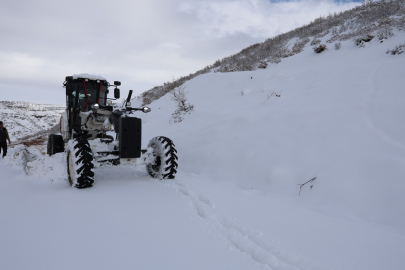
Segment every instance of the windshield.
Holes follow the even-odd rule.
[[[87,82],[78,84],[79,96],[79,108],[83,111],[87,111],[89,110],[91,105],[98,103],[103,106],[105,106],[106,102],[107,92],[107,88],[106,86],[96,82],[97,81],[89,81]],[[72,101],[74,102],[76,95],[76,91],[72,91]]]

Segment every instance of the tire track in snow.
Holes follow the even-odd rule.
[[[172,183],[176,190],[186,197],[198,217],[205,221],[208,226],[218,233],[231,244],[231,247],[238,250],[243,253],[248,255],[253,261],[269,269],[286,270],[325,269],[312,262],[304,259],[299,256],[295,256],[285,252],[280,249],[276,241],[266,242],[263,238],[263,234],[258,232],[253,232],[235,224],[231,219],[215,214],[215,206],[207,196],[191,190],[184,182],[176,179]]]

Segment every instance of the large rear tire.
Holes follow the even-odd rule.
[[[146,165],[147,169],[149,173],[153,178],[164,179],[174,179],[177,172],[178,164],[178,158],[176,154],[177,152],[174,145],[173,141],[168,138],[161,136],[152,138],[147,147],[151,147],[153,150],[153,154],[156,159],[154,164],[150,164]]]
[[[91,150],[90,145],[86,139],[81,138],[77,138],[69,141],[67,149],[67,168],[68,178],[70,185],[79,189],[84,188],[92,187],[94,183],[94,172],[93,155]]]
[[[64,144],[63,137],[60,135],[50,134],[48,137],[47,150],[47,154],[51,156],[57,153],[65,152],[64,151]]]

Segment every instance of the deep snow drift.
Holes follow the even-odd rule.
[[[170,123],[176,105],[167,95],[151,104],[152,113],[139,115],[144,121],[143,146],[154,136],[163,135],[173,139],[179,154],[179,173],[175,180],[161,181],[150,178],[144,169],[125,166],[96,168],[95,187],[81,191],[67,186],[63,153],[48,157],[44,155],[44,145],[33,146],[24,150],[21,145],[10,150],[10,155],[0,163],[2,186],[0,190],[0,269],[337,269],[404,269],[405,231],[405,198],[402,193],[405,187],[405,129],[403,123],[405,96],[403,71],[405,55],[386,55],[386,51],[405,41],[401,32],[380,44],[376,39],[359,48],[351,41],[342,42],[342,48],[315,54],[309,45],[299,54],[255,72],[211,73],[200,76],[186,83],[188,101],[194,105],[194,111],[178,123]],[[299,185],[317,176],[312,189],[306,184],[298,197]]]

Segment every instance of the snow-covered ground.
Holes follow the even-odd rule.
[[[63,153],[47,158],[43,145],[11,148],[9,156],[0,162],[2,187],[0,191],[0,269],[317,269],[356,270],[405,269],[405,195],[405,128],[403,124],[405,113],[405,55],[386,55],[386,51],[405,41],[404,32],[396,32],[396,36],[381,43],[375,39],[360,49],[351,41],[342,42],[342,49],[335,51],[332,43],[324,53],[315,54],[309,44],[303,52],[264,69],[251,72],[211,73],[199,76],[185,84],[189,100],[196,108],[179,123],[169,123],[176,104],[167,95],[151,104],[152,113],[139,115],[143,118],[143,146],[154,136],[163,135],[174,140],[179,156],[179,172],[175,180],[159,181],[149,177],[144,169],[125,166],[96,168],[95,187],[79,191],[68,186]],[[306,184],[299,195],[299,185],[315,177],[312,189]]]

